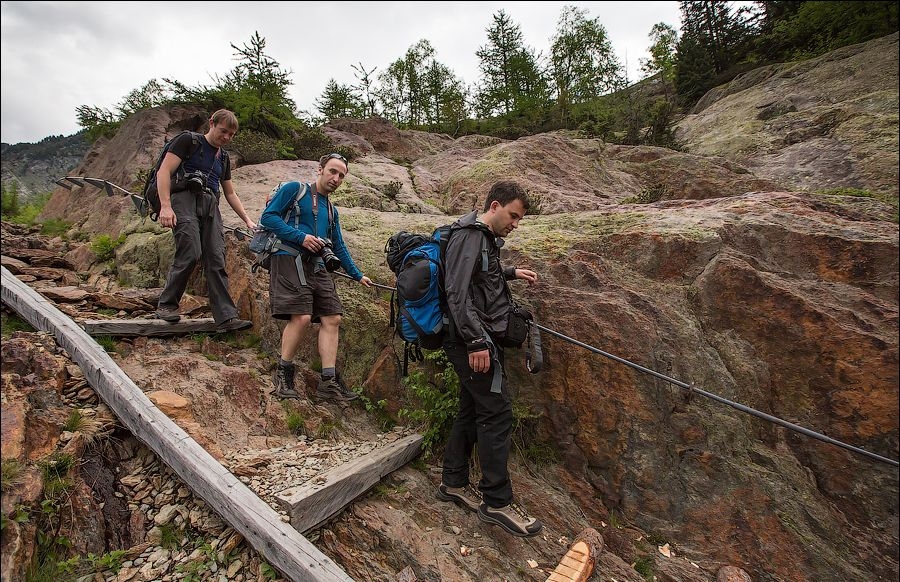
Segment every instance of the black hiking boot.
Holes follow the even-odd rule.
[[[284,366],[278,365],[273,372],[273,389],[272,393],[276,398],[283,399],[299,399],[303,397],[295,390],[294,380],[295,376],[295,368],[293,365],[289,366]]]

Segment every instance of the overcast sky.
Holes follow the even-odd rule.
[[[503,9],[520,28],[526,45],[547,56],[563,6],[573,5],[587,9],[588,18],[600,17],[618,59],[627,69],[631,82],[640,79],[639,60],[648,58],[649,33],[654,23],[663,22],[679,29],[680,15],[677,2],[235,2],[1,2],[2,11],[2,143],[36,142],[50,135],[70,135],[79,131],[75,107],[87,105],[113,109],[128,93],[154,79],[172,78],[189,86],[214,85],[214,76],[224,76],[237,65],[231,45],[244,46],[256,31],[266,40],[265,53],[291,74],[290,96],[301,110],[314,111],[314,103],[332,77],[340,84],[357,84],[352,66],[362,64],[367,71],[376,68],[375,77],[421,39],[427,39],[435,50],[435,58],[470,85],[480,78],[476,50],[487,43],[486,29],[493,24],[492,15]]]

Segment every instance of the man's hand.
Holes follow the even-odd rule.
[[[176,225],[177,221],[176,216],[171,206],[162,206],[159,214],[158,221],[161,226],[172,228]]]
[[[488,349],[479,351],[468,354],[469,364],[473,371],[477,373],[485,373],[489,371],[491,363],[490,352]]]
[[[250,232],[255,232],[257,226],[255,222],[248,218],[245,222],[245,224],[247,228]]]
[[[537,279],[537,273],[533,271],[526,269],[515,269],[515,278],[518,279],[524,280],[530,285],[536,284]]]
[[[302,246],[307,250],[314,254],[318,254],[324,247],[322,240],[315,236],[310,235],[306,235],[303,241]]]
[[[373,283],[367,276],[363,276],[359,281],[360,283],[366,287],[372,287]]]

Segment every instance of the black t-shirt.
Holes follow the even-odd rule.
[[[187,173],[199,171],[203,173],[206,178],[207,187],[214,192],[218,192],[220,182],[231,180],[230,163],[229,157],[225,151],[211,146],[203,135],[199,135],[200,148],[192,154],[194,148],[193,139],[189,133],[183,133],[174,140],[168,151],[183,160],[183,171]]]

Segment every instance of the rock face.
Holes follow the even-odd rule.
[[[509,352],[507,370],[533,442],[550,445],[561,462],[542,480],[517,471],[513,486],[534,513],[567,535],[602,521],[606,550],[597,569],[626,579],[641,539],[666,540],[699,568],[655,557],[656,575],[673,580],[712,580],[724,565],[757,580],[890,580],[898,575],[898,486],[895,468],[740,412],[699,392],[710,393],[894,460],[898,455],[898,231],[896,208],[870,198],[812,194],[819,185],[859,187],[896,194],[897,35],[811,61],[761,72],[717,93],[679,126],[688,151],[614,146],[560,132],[507,141],[480,136],[453,139],[397,130],[380,120],[338,122],[328,129],[332,138],[360,153],[336,199],[348,246],[361,269],[378,283],[393,284],[381,251],[388,236],[398,230],[427,231],[482,203],[491,184],[501,178],[519,179],[540,202],[540,213],[526,218],[506,242],[504,260],[539,272],[537,286],[511,285],[544,326],[544,370],[534,377],[525,371],[520,353]],[[523,546],[555,566],[552,549],[492,539],[472,565],[444,557],[424,523],[470,528],[469,516],[455,514],[452,525],[436,517],[427,477],[406,468],[397,480],[411,492],[402,504],[360,503],[320,538],[328,553],[358,579],[388,579],[411,563],[423,579],[517,575],[513,559],[524,561]],[[216,365],[195,366],[189,358],[166,357],[153,364],[138,343],[121,362],[151,390],[170,390],[190,401],[215,402],[215,412],[193,406],[194,429],[223,453],[286,431],[271,404],[257,420],[254,405],[265,388],[264,372],[248,361],[228,360],[230,391],[214,391]],[[363,384],[372,402],[383,399],[392,413],[408,401],[393,362],[388,300],[347,281],[337,283],[345,308],[339,362],[351,384]],[[124,183],[156,153],[165,133],[196,120],[194,111],[159,110],[136,115],[108,145],[96,144],[79,171]],[[268,316],[267,277],[250,273],[245,243],[226,235],[232,292],[244,317],[253,318],[263,349],[276,354],[280,329]],[[148,231],[128,210],[131,202],[107,199],[88,190],[56,192],[47,215],[82,216],[81,229],[110,233]],[[234,171],[236,190],[255,217],[272,187],[284,179],[314,179],[315,161],[247,165]],[[790,172],[784,160],[795,154],[813,164],[813,149],[831,161],[816,174]],[[124,292],[113,273],[87,276],[91,294]],[[877,65],[868,98],[840,86],[868,73],[861,63]],[[116,258],[119,268],[135,253],[126,243]],[[624,528],[605,526],[623,518],[644,532]],[[605,355],[612,355],[665,376],[651,375]],[[311,344],[297,358],[307,364],[316,358]],[[854,74],[837,76],[829,69],[838,63]],[[595,348],[591,352],[561,338],[562,334]],[[237,219],[224,204],[225,223],[237,226]],[[763,93],[776,107],[759,109]],[[699,388],[691,393],[665,377]],[[155,237],[171,236],[150,225]],[[202,296],[202,278],[192,290]]]
[[[870,42],[846,47],[807,61],[769,66],[751,71],[708,93],[677,126],[676,138],[683,142],[687,151],[704,156],[721,156],[745,166],[758,176],[776,181],[792,189],[814,190],[836,188],[855,188],[898,195],[898,88],[896,72],[898,59],[898,37],[896,33]]]

